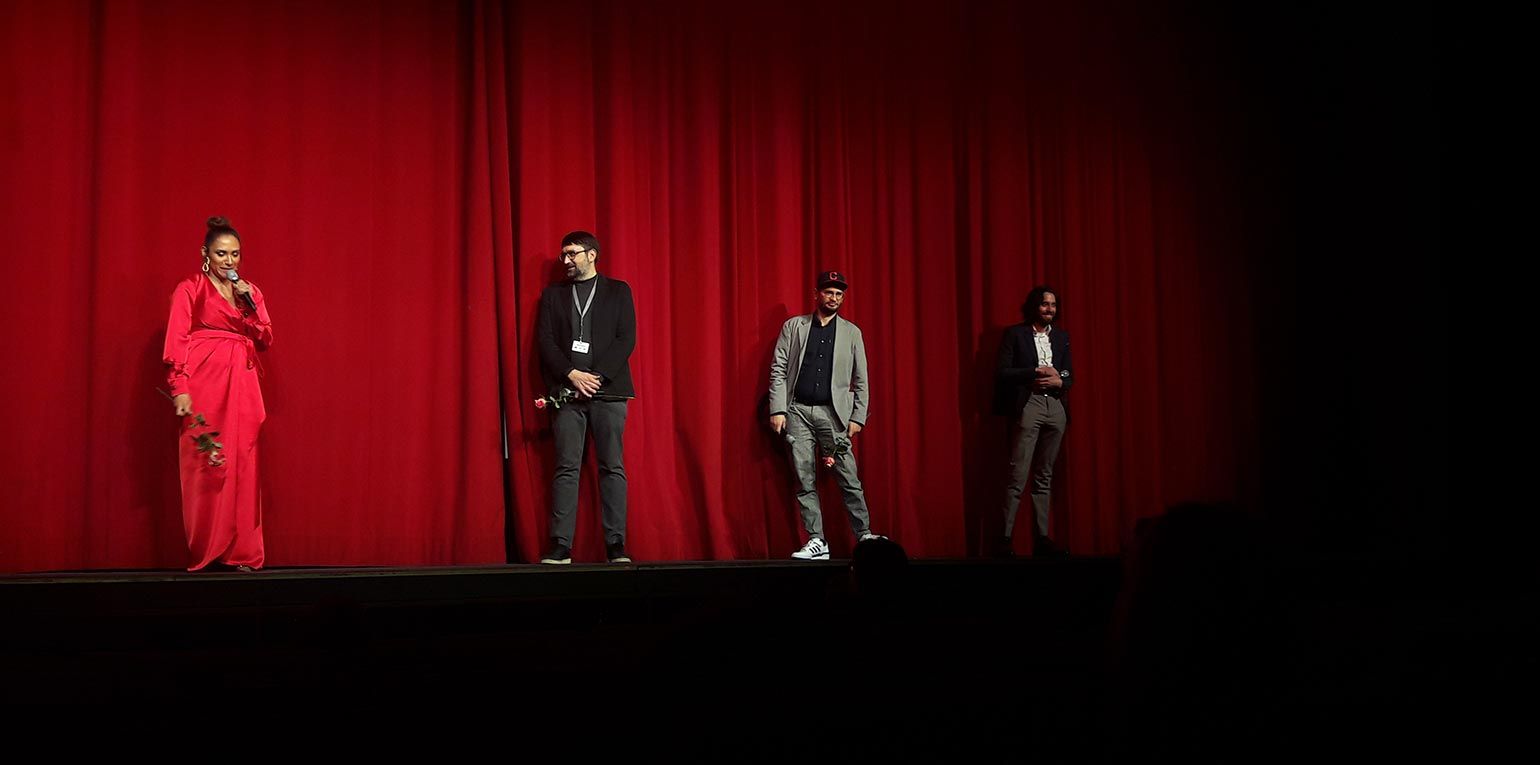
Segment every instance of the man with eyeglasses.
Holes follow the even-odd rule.
[[[544,379],[553,394],[566,387],[576,395],[551,413],[557,456],[553,478],[548,552],[540,561],[545,564],[570,564],[575,529],[580,469],[588,433],[592,431],[600,476],[599,487],[607,559],[612,563],[631,563],[626,548],[627,479],[623,462],[623,435],[629,400],[635,396],[628,360],[635,347],[636,321],[632,293],[627,283],[598,274],[596,263],[601,250],[597,237],[585,231],[574,231],[563,237],[559,257],[566,270],[567,280],[546,288],[541,295],[537,332]]]
[[[789,441],[791,460],[796,479],[796,498],[808,542],[791,557],[803,560],[829,560],[817,490],[817,451],[821,451],[838,480],[854,534],[861,541],[884,538],[870,531],[869,512],[851,448],[852,440],[864,427],[868,411],[867,360],[861,330],[854,324],[837,316],[849,284],[839,271],[824,271],[817,276],[815,293],[816,309],[810,314],[793,317],[783,324],[772,358],[769,393],[770,427]]]

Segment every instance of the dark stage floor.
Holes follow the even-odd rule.
[[[986,671],[1006,655],[1037,655],[1045,665],[1086,673],[1098,661],[1121,575],[1117,558],[1077,558],[1051,561],[914,561],[900,580],[872,596],[856,590],[846,561],[812,562],[753,561],[547,567],[535,565],[425,568],[277,568],[253,574],[118,570],[0,577],[0,607],[11,622],[0,643],[8,699],[97,700],[174,696],[213,686],[260,697],[326,687],[490,689],[548,676],[670,674],[683,681],[745,685],[782,682],[787,673],[811,666],[849,667],[855,662],[924,676]],[[987,644],[1001,629],[1029,626],[1002,644]]]
[[[186,702],[212,698],[281,703],[307,698],[502,699],[627,692],[682,694],[707,707],[729,698],[813,695],[882,710],[890,724],[918,722],[947,742],[954,732],[1009,731],[1041,737],[1036,754],[1080,760],[1150,751],[1191,752],[1190,748],[1302,735],[1388,736],[1460,698],[1478,700],[1493,687],[1525,688],[1535,680],[1540,636],[1532,574],[1526,565],[1475,568],[1414,562],[1298,561],[1228,556],[1223,564],[1146,558],[1140,564],[1117,558],[911,561],[904,576],[874,593],[855,587],[847,562],[766,561],[420,568],[278,568],[254,574],[159,571],[64,572],[0,577],[0,701],[58,703]],[[767,729],[785,730],[787,719],[766,719]]]

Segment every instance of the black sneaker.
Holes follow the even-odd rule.
[[[626,553],[624,542],[606,544],[607,556],[609,563],[631,563],[632,559]]]
[[[543,564],[566,565],[571,563],[571,552],[569,546],[558,544],[553,544],[549,551],[539,562]]]

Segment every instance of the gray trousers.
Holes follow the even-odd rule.
[[[1010,462],[1010,481],[1007,487],[1004,506],[1005,536],[1010,538],[1022,494],[1030,478],[1031,484],[1031,501],[1035,514],[1035,534],[1048,537],[1050,526],[1049,507],[1051,483],[1054,465],[1067,424],[1066,412],[1061,401],[1056,398],[1034,393],[1029,397],[1022,410],[1018,425],[1016,442]]]
[[[552,481],[550,536],[555,543],[571,547],[575,531],[580,472],[588,430],[592,429],[599,473],[599,488],[606,544],[623,543],[626,535],[627,481],[623,461],[623,434],[627,413],[628,401],[591,401],[570,402],[554,412],[553,421],[556,449],[556,465]]]
[[[835,436],[845,434],[831,405],[811,406],[792,402],[787,413],[786,432],[791,438],[790,457],[797,481],[796,497],[805,531],[812,538],[824,538],[822,515],[816,486],[819,461],[815,444],[826,454],[833,454]],[[869,514],[854,457],[852,451],[835,458],[833,469],[842,491],[852,530],[857,537],[869,530]]]

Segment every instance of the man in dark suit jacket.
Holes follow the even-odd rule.
[[[1010,556],[1015,515],[1029,478],[1035,519],[1033,555],[1047,557],[1066,554],[1050,537],[1049,501],[1053,468],[1069,418],[1064,398],[1072,383],[1069,334],[1054,323],[1058,315],[1058,296],[1051,287],[1039,286],[1032,290],[1022,307],[1024,322],[1006,329],[997,361],[995,412],[1016,418],[1017,428],[1004,507],[1005,537],[999,553]]]
[[[623,461],[623,434],[629,400],[635,396],[628,360],[635,347],[636,323],[632,293],[627,283],[597,274],[596,262],[601,248],[595,235],[577,230],[563,237],[560,257],[569,280],[547,287],[541,297],[538,324],[538,342],[544,379],[553,393],[567,387],[577,395],[552,414],[557,460],[552,481],[550,547],[541,563],[569,564],[575,529],[580,467],[587,433],[592,430],[600,480],[602,515],[608,560],[613,563],[631,562],[625,548],[627,500],[627,481]]]

